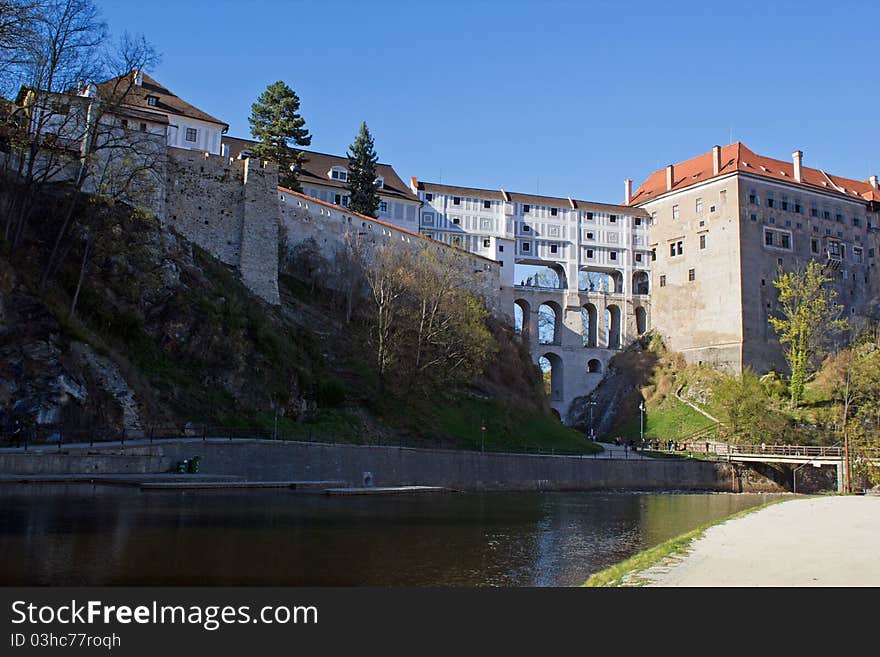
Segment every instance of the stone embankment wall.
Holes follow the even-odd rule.
[[[157,443],[151,446],[124,448],[129,460],[118,450],[103,450],[98,447],[42,453],[0,453],[0,474],[142,473],[170,471],[174,465],[185,458],[201,456],[201,474],[238,475],[257,481],[302,480],[341,480],[356,485],[363,484],[364,473],[370,473],[373,485],[438,485],[463,490],[594,490],[607,489],[670,490],[697,490],[735,492],[780,492],[779,485],[753,471],[730,464],[695,461],[655,460],[628,460],[587,457],[492,454],[465,451],[250,440],[201,442],[189,440]]]

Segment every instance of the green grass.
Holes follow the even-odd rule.
[[[481,449],[484,443],[486,451],[534,451],[575,454],[590,454],[604,451],[601,446],[587,440],[578,432],[563,425],[553,416],[527,412],[505,406],[490,400],[467,398],[448,401],[432,409],[434,432],[455,439],[458,447],[466,449]],[[484,420],[486,428],[485,435],[481,432]]]
[[[681,440],[695,433],[712,425],[710,420],[689,406],[675,400],[667,399],[662,408],[650,409],[645,414],[644,437],[663,441],[672,440]],[[639,425],[640,417],[636,415],[608,437],[612,438],[617,435],[629,439],[638,439],[640,435]]]
[[[668,540],[654,547],[645,550],[615,565],[593,574],[582,586],[589,587],[617,587],[623,585],[625,578],[630,577],[632,582],[637,585],[645,584],[636,576],[641,572],[653,566],[666,558],[681,554],[710,527],[741,517],[787,500],[783,499],[778,499],[731,515],[703,525],[691,531]]]

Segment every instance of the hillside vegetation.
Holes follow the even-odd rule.
[[[394,384],[407,373],[390,367],[384,381],[377,376],[369,297],[360,290],[350,308],[311,274],[287,263],[280,281],[282,306],[270,307],[243,288],[237,273],[149,217],[122,205],[108,206],[90,198],[80,211],[90,214],[90,252],[80,234],[69,239],[54,278],[40,286],[40,273],[59,220],[53,211],[65,190],[53,190],[38,210],[32,233],[13,254],[4,242],[0,251],[0,429],[14,419],[32,427],[109,433],[167,427],[227,427],[243,434],[265,432],[288,437],[361,443],[496,449],[541,449],[583,453],[596,448],[555,419],[542,392],[540,372],[511,330],[481,313],[478,328],[484,335],[489,357],[457,379],[454,370],[436,390]],[[79,286],[80,290],[74,313],[71,304]]]

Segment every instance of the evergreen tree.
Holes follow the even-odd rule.
[[[300,99],[292,89],[282,81],[277,81],[267,87],[252,106],[252,111],[249,121],[252,136],[259,142],[252,150],[256,157],[273,161],[279,165],[279,184],[295,190],[300,189],[297,177],[297,170],[305,160],[304,153],[294,149],[292,145],[305,146],[311,145],[311,136],[305,126],[305,121],[299,113],[300,107]]]
[[[378,211],[380,200],[377,192],[376,173],[377,156],[374,149],[374,142],[365,122],[362,122],[359,134],[349,149],[348,157],[349,161],[348,170],[348,187],[350,194],[350,201],[349,206],[351,210],[365,215],[375,217]]]

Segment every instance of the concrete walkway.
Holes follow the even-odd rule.
[[[685,555],[671,558],[635,576],[653,586],[745,586],[880,586],[880,559],[877,555],[877,547],[880,543],[880,495],[793,499],[712,527],[693,543]]]

